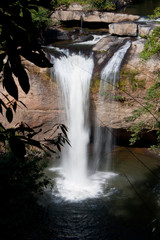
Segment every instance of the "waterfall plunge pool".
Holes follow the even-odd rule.
[[[60,164],[60,159],[56,159],[54,163],[55,168],[53,170],[53,161],[47,169],[48,176],[52,178],[54,183],[53,192],[46,191],[40,202],[46,207],[47,214],[49,217],[49,221],[47,221],[49,231],[48,235],[42,236],[40,233],[39,239],[48,240],[83,240],[87,239],[94,240],[151,240],[152,224],[151,224],[153,220],[160,217],[160,162],[159,158],[151,154],[145,148],[135,148],[115,147],[111,154],[116,175],[104,180],[103,185],[102,192],[98,195],[94,197],[89,197],[85,199],[74,199],[70,194],[70,200],[66,200],[65,196],[60,196],[56,182],[57,178],[64,178],[59,175],[59,169],[56,167]],[[105,164],[100,168],[105,171]]]

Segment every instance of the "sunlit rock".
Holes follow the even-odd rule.
[[[52,20],[55,21],[73,21],[77,20],[80,21],[82,17],[83,19],[83,21],[86,22],[95,22],[112,23],[128,21],[135,21],[139,19],[140,17],[136,15],[132,15],[117,13],[109,12],[91,11],[72,11],[70,10],[66,11],[60,10],[56,10],[51,16]]]
[[[109,33],[112,34],[122,36],[137,36],[137,24],[130,22],[124,22],[122,23],[117,23],[109,24]]]

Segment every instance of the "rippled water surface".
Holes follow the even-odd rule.
[[[67,200],[58,193],[60,189],[57,189],[55,184],[54,191],[46,193],[42,201],[46,208],[49,215],[49,219],[47,223],[49,228],[47,235],[43,236],[43,240],[47,239],[48,240],[83,240],[87,239],[94,240],[143,240],[151,239],[152,226],[151,224],[152,220],[160,217],[160,159],[150,154],[144,149],[140,149],[117,147],[112,153],[112,166],[114,174],[111,178],[106,178],[103,184],[103,192],[94,197],[85,198],[84,200],[73,199]],[[55,180],[60,175],[53,168],[49,168],[48,175]],[[106,164],[104,160],[101,164],[101,168],[104,172]],[[53,167],[53,162],[50,166]]]

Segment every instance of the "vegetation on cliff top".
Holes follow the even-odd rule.
[[[57,1],[55,0],[54,3],[54,4],[56,7],[60,6],[64,6],[68,7],[71,4],[75,2],[80,4],[85,7],[86,5],[86,9],[90,9],[107,10],[115,10],[116,8],[116,3],[115,5],[114,1],[110,0],[76,0],[78,1],[70,0],[61,0]]]

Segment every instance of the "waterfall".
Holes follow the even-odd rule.
[[[83,31],[83,15],[81,15],[80,20],[81,23],[80,28],[80,32],[82,35]]]
[[[66,51],[66,56],[56,59],[54,59],[54,76],[62,92],[62,99],[66,112],[66,117],[65,124],[69,129],[68,137],[71,143],[71,148],[67,143],[62,154],[62,163],[65,175],[66,178],[73,182],[77,185],[81,185],[85,186],[87,179],[87,149],[89,141],[89,137],[90,133],[88,121],[89,103],[89,97],[90,81],[91,81],[94,64],[92,56],[86,57],[81,54],[70,54]]]
[[[124,58],[127,51],[131,45],[131,41],[127,41],[124,45],[117,50],[108,62],[101,72],[101,77],[99,91],[99,101],[101,106],[103,106],[107,100],[109,103],[108,117],[107,121],[109,124],[108,128],[102,129],[103,125],[103,121],[102,120],[104,111],[97,109],[98,113],[99,112],[97,124],[98,126],[98,120],[101,127],[97,127],[95,132],[94,143],[94,170],[98,170],[100,161],[101,159],[101,162],[104,157],[106,161],[106,170],[109,171],[111,170],[111,156],[110,154],[114,145],[114,137],[112,128],[114,111],[114,104],[113,106],[114,101],[113,96],[114,98],[114,89],[119,80],[120,70],[121,64]]]
[[[89,102],[90,82],[92,77],[94,65],[93,55],[88,56],[84,56],[81,52],[77,53],[70,53],[69,50],[55,48],[59,53],[58,58],[51,56],[53,64],[52,73],[60,90],[61,102],[61,106],[63,106],[65,113],[64,123],[69,128],[68,137],[71,143],[71,148],[67,143],[62,151],[60,173],[59,171],[60,177],[57,177],[57,189],[54,195],[61,196],[68,200],[80,200],[91,197],[95,197],[103,193],[103,185],[106,184],[106,179],[117,175],[109,171],[105,171],[99,168],[99,161],[103,158],[102,153],[105,154],[110,152],[113,141],[112,133],[110,130],[105,136],[105,140],[102,141],[102,133],[100,127],[96,132],[94,142],[93,161],[95,166],[93,171],[89,173],[88,168],[88,147],[90,134],[89,117]],[[120,67],[123,59],[131,43],[128,41],[116,52],[101,72],[100,91],[107,91],[111,84],[111,93],[119,77]],[[111,102],[109,102],[110,108],[109,120],[112,121],[113,115],[113,106]],[[99,100],[105,100],[100,97]],[[101,115],[97,117],[101,119]]]
[[[114,53],[114,54],[102,71],[101,74],[101,82],[106,82],[108,86],[108,83],[110,83],[110,85],[115,86],[116,82],[119,80],[119,76],[121,64],[127,51],[131,45],[131,42],[129,41],[127,41],[123,46],[119,48],[117,52]]]

